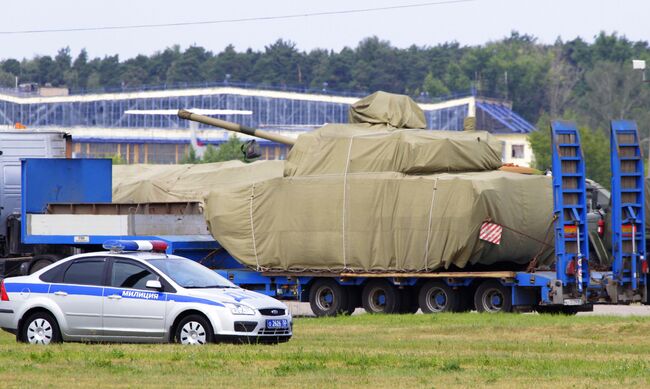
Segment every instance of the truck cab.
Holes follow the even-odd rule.
[[[28,158],[65,158],[69,149],[67,145],[69,138],[67,134],[57,131],[23,130],[0,130],[0,258],[12,257],[16,259],[0,261],[0,274],[5,273],[20,265],[22,261],[18,258],[34,254],[34,247],[28,247],[21,244],[20,229],[21,194],[21,159]]]

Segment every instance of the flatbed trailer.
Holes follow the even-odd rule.
[[[360,306],[373,313],[439,312],[472,310],[498,312],[531,310],[570,313],[592,309],[596,303],[648,303],[648,280],[645,256],[643,169],[636,127],[633,122],[612,122],[612,166],[614,263],[610,271],[600,272],[591,270],[589,256],[584,159],[578,131],[572,123],[554,122],[551,129],[553,142],[553,188],[555,223],[556,269],[535,269],[526,271],[355,272],[270,272],[245,267],[228,254],[208,233],[205,226],[196,225],[196,213],[182,211],[195,207],[168,203],[148,204],[112,204],[112,173],[110,160],[74,159],[24,159],[22,164],[21,242],[26,245],[49,248],[54,252],[68,251],[72,253],[99,250],[104,241],[114,239],[161,240],[168,243],[167,253],[184,256],[200,262],[218,272],[239,286],[282,299],[309,302],[315,314],[321,316],[350,313]],[[144,209],[165,209],[174,211],[146,213]],[[26,262],[23,273],[34,263]]]

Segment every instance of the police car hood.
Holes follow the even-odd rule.
[[[220,303],[230,303],[243,304],[257,309],[266,308],[278,308],[287,309],[285,305],[277,300],[262,294],[239,288],[212,288],[208,289],[187,289],[187,293],[191,296],[206,299]]]

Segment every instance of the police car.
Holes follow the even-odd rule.
[[[110,251],[76,255],[55,263],[29,276],[7,278],[0,282],[0,328],[15,334],[18,341],[39,344],[67,341],[146,342],[172,341],[184,344],[204,344],[217,341],[255,341],[276,343],[289,340],[292,335],[292,319],[286,305],[268,296],[239,288],[221,276],[196,262],[182,257],[164,254],[166,243],[157,241],[108,241],[103,247]]]

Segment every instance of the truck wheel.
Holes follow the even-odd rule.
[[[459,305],[459,292],[442,282],[438,281],[429,281],[421,287],[418,299],[420,307],[424,313],[457,312]]]
[[[413,314],[417,312],[419,308],[415,287],[406,287],[403,289],[399,290],[400,300],[400,313],[407,314]]]
[[[362,299],[363,306],[366,312],[374,314],[379,313],[384,313],[391,314],[400,312],[400,297],[397,288],[385,280],[372,280],[367,283],[363,290]]]
[[[313,312],[317,317],[328,316],[334,316],[338,314],[343,313],[349,309],[348,299],[349,295],[346,289],[333,279],[322,278],[316,280],[310,289],[309,298],[311,308]]]
[[[31,265],[29,269],[29,274],[32,274],[40,270],[61,259],[59,256],[55,255],[47,254],[37,255],[33,257]]]
[[[505,312],[512,312],[512,289],[503,285],[499,282],[495,280],[488,280],[480,284],[477,288],[474,297],[474,303],[478,312],[486,312],[490,313]]]

